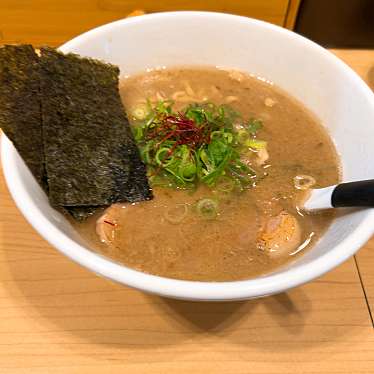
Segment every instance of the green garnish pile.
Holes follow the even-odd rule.
[[[243,162],[242,157],[256,152],[266,147],[266,142],[257,139],[257,133],[262,127],[261,120],[251,119],[245,122],[237,112],[227,105],[215,105],[211,103],[192,104],[177,113],[173,109],[173,101],[160,101],[155,105],[148,104],[143,107],[136,108],[133,113],[136,119],[133,130],[143,160],[147,166],[150,181],[153,186],[158,185],[179,188],[193,188],[200,182],[213,188],[219,186],[225,190],[230,191],[236,188],[240,190],[250,188],[256,180],[257,173],[250,162]]]

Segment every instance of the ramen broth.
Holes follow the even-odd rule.
[[[98,251],[109,257],[134,269],[148,273],[178,279],[206,281],[227,281],[251,278],[268,273],[290,261],[312,247],[328,227],[334,217],[330,210],[311,215],[300,213],[296,207],[296,199],[305,192],[295,188],[295,176],[307,176],[315,180],[315,188],[336,184],[339,180],[339,163],[335,148],[326,131],[317,120],[303,105],[269,82],[239,72],[214,68],[187,68],[178,68],[154,70],[140,75],[124,78],[120,85],[121,96],[131,122],[135,122],[131,111],[141,103],[174,100],[174,111],[179,111],[190,103],[203,102],[228,105],[245,118],[257,118],[264,124],[257,136],[266,141],[266,152],[257,152],[253,162],[260,174],[251,187],[238,192],[229,192],[202,184],[192,189],[174,188],[158,186],[153,186],[154,200],[133,204],[117,204],[79,224],[75,224],[82,236]],[[215,215],[207,218],[198,213],[197,204],[205,199],[216,202]]]

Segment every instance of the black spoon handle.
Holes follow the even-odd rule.
[[[331,203],[333,207],[374,207],[374,180],[364,180],[355,182],[343,183],[336,186],[332,194]]]

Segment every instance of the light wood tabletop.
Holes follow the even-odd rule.
[[[193,303],[170,300],[144,294],[101,278],[73,263],[47,244],[28,224],[14,205],[1,174],[0,183],[0,373],[90,373],[139,373],[162,374],[166,373],[263,374],[315,374],[319,373],[344,374],[374,373],[374,337],[371,309],[374,313],[374,239],[368,242],[358,255],[318,280],[283,294],[262,299],[232,303]],[[335,54],[347,62],[374,88],[374,51],[334,50]]]

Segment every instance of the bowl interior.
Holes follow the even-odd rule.
[[[241,17],[209,13],[181,12],[150,15],[116,22],[91,31],[62,46],[61,50],[101,59],[119,66],[122,75],[140,72],[148,68],[181,65],[213,65],[233,68],[260,76],[272,81],[302,102],[317,115],[331,135],[341,156],[344,181],[374,178],[374,163],[370,162],[370,156],[374,141],[374,101],[372,93],[354,73],[339,60],[320,47],[295,34],[266,23]],[[335,266],[353,254],[369,237],[373,230],[367,225],[373,210],[352,211],[339,217],[314,248],[296,261],[281,269],[274,275],[264,277],[255,284],[256,280],[230,283],[244,284],[241,291],[228,297],[218,290],[215,299],[251,297],[279,291],[311,279]],[[6,176],[11,191],[18,205],[37,230],[61,250],[70,244],[79,245],[81,250],[84,245],[65,219],[50,207],[47,200],[12,146],[5,140],[3,147],[3,159]],[[170,296],[210,299],[212,288],[206,288],[204,292],[187,295],[180,291],[166,292],[130,282],[134,286]],[[82,254],[81,260],[68,253],[71,257],[96,271],[122,281],[117,273],[128,272],[126,268],[118,266],[114,276],[105,271],[87,263]],[[36,215],[41,214],[49,226],[49,234],[44,231],[27,210],[28,203]],[[59,238],[54,241],[51,237],[51,227]],[[65,234],[65,238],[59,237],[61,232]],[[71,240],[67,244],[66,235]]]

